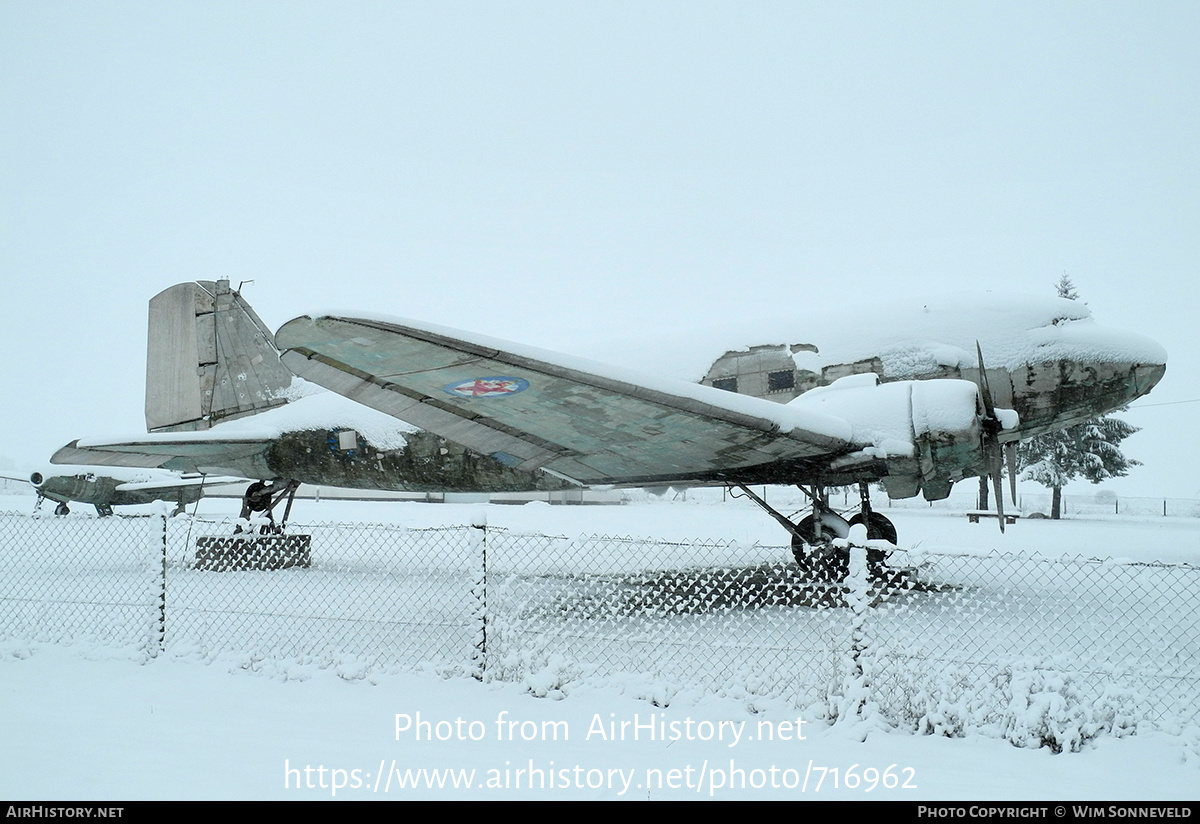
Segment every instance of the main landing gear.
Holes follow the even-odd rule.
[[[59,501],[53,513],[57,516],[64,516],[70,514],[70,509],[66,502]],[[36,512],[40,511],[41,506],[46,499],[44,495],[39,494],[35,503],[34,510]]]
[[[274,534],[281,533],[287,521],[299,482],[292,480],[276,479],[272,481],[257,481],[249,485],[243,497],[243,505],[238,519],[244,522],[248,521],[253,513],[265,513],[268,523],[258,528],[261,534]],[[274,508],[282,501],[284,497],[288,498],[281,524],[276,525],[273,513]],[[240,524],[235,532],[242,532],[244,527]]]
[[[195,569],[219,572],[258,570],[279,570],[291,568],[308,568],[311,564],[311,534],[285,534],[284,530],[299,483],[292,480],[276,479],[272,481],[259,481],[250,485],[244,495],[239,525],[232,536],[202,536],[196,539]],[[276,524],[272,511],[286,496],[287,504],[281,523]],[[265,513],[267,522],[255,527],[247,524],[252,513]]]
[[[897,531],[889,519],[871,509],[868,484],[859,483],[860,511],[847,520],[828,506],[825,487],[797,485],[812,503],[812,513],[795,523],[768,505],[766,501],[742,484],[734,485],[777,520],[790,533],[792,550],[797,565],[813,580],[842,581],[849,572],[849,547],[835,544],[835,540],[847,538],[853,525],[866,524],[867,540],[883,540],[894,545],[897,541]],[[889,551],[872,547],[867,549],[867,563],[869,575],[876,580],[887,577],[886,561]]]

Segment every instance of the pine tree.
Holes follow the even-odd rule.
[[[1059,297],[1073,300],[1077,300],[1079,296],[1069,276],[1064,272],[1056,286],[1056,290]]]
[[[1023,441],[1018,448],[1018,467],[1023,470],[1021,477],[1052,489],[1051,519],[1061,518],[1061,493],[1066,484],[1079,476],[1095,484],[1109,478],[1126,476],[1131,467],[1141,465],[1138,461],[1125,457],[1119,449],[1120,442],[1139,429],[1124,421],[1110,416],[1104,416],[1090,421]]]
[[[1018,468],[1023,471],[1021,477],[1052,489],[1051,519],[1061,518],[1061,493],[1066,484],[1079,476],[1095,484],[1108,478],[1126,476],[1131,467],[1141,465],[1138,461],[1124,457],[1119,448],[1121,441],[1140,430],[1124,421],[1110,416],[1103,416],[1077,425],[1022,441],[1018,448]],[[1076,300],[1079,296],[1066,272],[1055,286],[1059,297]]]

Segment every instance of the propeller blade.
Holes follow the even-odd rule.
[[[977,354],[980,382],[980,387],[985,410],[989,419],[996,421],[995,409],[986,372],[980,344],[978,339],[976,343],[977,349]]]
[[[980,343],[976,341],[979,375],[979,386],[986,416],[982,420],[983,428],[983,449],[988,462],[996,504],[999,528],[1002,534],[1005,530],[1002,474],[1004,462],[1003,450],[999,440],[999,433],[1002,428],[996,412],[990,389]]]
[[[996,501],[997,514],[1000,531],[1004,534],[1005,528],[1005,521],[1001,469],[1000,461],[997,461],[993,475],[992,473],[993,490]]]
[[[1013,442],[1006,445],[1005,449],[1007,468],[1010,483],[1011,503],[1017,507],[1017,443]]]

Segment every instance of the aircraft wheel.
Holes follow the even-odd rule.
[[[792,549],[794,558],[797,564],[809,577],[838,580],[845,575],[844,570],[848,561],[845,550],[836,550],[829,546],[833,539],[847,537],[850,524],[838,515],[828,512],[821,515],[820,523],[811,515],[804,518],[796,526],[802,537],[792,536]],[[841,576],[837,575],[839,568],[843,568]]]
[[[99,517],[108,517],[113,515],[113,508],[109,505],[96,505],[96,509]]]
[[[897,532],[895,527],[889,519],[873,511],[867,524],[867,540],[884,540],[894,545],[897,543]],[[886,577],[886,561],[891,551],[875,548],[868,548],[866,554],[869,575],[872,579],[881,580]],[[860,512],[852,517],[849,523],[853,526],[865,522]]]
[[[889,519],[878,513],[871,512],[867,527],[867,540],[885,540],[893,544],[897,543],[898,535],[895,527]],[[849,525],[853,526],[865,522],[861,512],[850,518]]]
[[[55,510],[55,515],[62,516],[69,514],[70,510],[66,503],[59,503]]]

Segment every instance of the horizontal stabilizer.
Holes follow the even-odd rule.
[[[255,437],[199,440],[159,439],[149,436],[144,439],[102,441],[96,440],[74,441],[55,452],[51,459],[51,464],[78,464],[143,468],[161,468],[181,472],[254,478],[273,477],[266,463],[266,455],[275,439]]]

